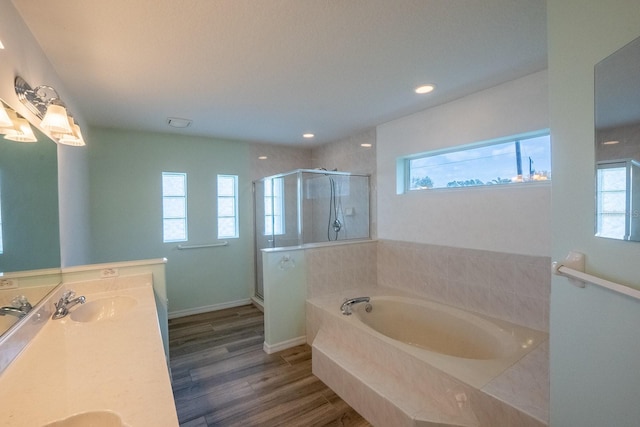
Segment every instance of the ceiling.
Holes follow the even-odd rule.
[[[380,124],[546,68],[546,1],[540,0],[112,0],[12,0],[59,75],[67,92],[90,125],[305,146],[324,143],[347,137]],[[192,126],[179,130],[167,126],[166,117],[192,118]],[[437,90],[427,95],[414,94],[416,85],[433,82]],[[301,138],[306,131],[317,135],[311,141]]]

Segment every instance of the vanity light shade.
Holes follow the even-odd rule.
[[[0,113],[4,112],[7,116],[9,120],[10,125],[8,127],[0,126],[0,134],[16,134],[18,131],[15,126],[15,122],[18,118],[17,114],[14,110],[3,107]]]
[[[73,118],[69,117],[69,124],[72,129],[72,133],[68,134],[63,134],[59,136],[58,142],[61,144],[73,146],[84,146],[86,145],[82,136],[79,126],[75,122]]]
[[[11,128],[13,127],[13,123],[6,110],[4,106],[0,105],[0,128]]]
[[[53,104],[49,104],[45,115],[40,125],[45,129],[53,133],[68,134],[72,134],[72,129],[69,124],[69,121],[65,107],[60,105]]]
[[[22,118],[17,118],[14,122],[14,129],[9,131],[4,138],[8,140],[19,142],[38,142],[29,123],[26,119]]]

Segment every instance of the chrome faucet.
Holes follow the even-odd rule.
[[[75,298],[75,291],[69,290],[64,293],[58,302],[54,304],[56,309],[52,316],[52,319],[60,319],[64,317],[69,313],[69,309],[74,306],[78,304],[85,304],[86,298],[82,296]]]
[[[370,300],[370,297],[356,297],[354,298],[346,299],[341,306],[341,311],[343,315],[351,315],[352,313],[351,309],[353,305],[358,303],[367,302],[367,304]]]
[[[25,316],[27,313],[18,308],[6,306],[4,307],[0,307],[0,316],[10,315],[15,316],[20,318]]]
[[[0,315],[3,316],[8,314],[14,316],[21,318],[25,316],[32,309],[32,305],[30,304],[25,296],[20,295],[15,297],[12,301],[11,306],[0,307]]]

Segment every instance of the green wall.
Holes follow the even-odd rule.
[[[56,152],[57,145],[37,131],[38,143],[18,143],[0,138],[0,187],[2,218],[2,234],[4,253],[0,255],[0,272],[9,272],[60,267],[60,253],[58,197],[58,172]]]
[[[168,259],[166,270],[170,314],[187,314],[226,305],[249,298],[253,293],[253,207],[250,176],[250,144],[242,142],[164,134],[98,128],[93,130],[89,153],[91,232],[91,262],[96,263],[164,257]],[[224,247],[184,250],[177,250],[178,243],[162,243],[162,231],[161,172],[187,172],[188,208],[188,241],[182,244],[204,244],[217,242],[216,215],[216,174],[231,174],[239,176],[239,209],[240,239],[228,239],[229,246]]]
[[[586,253],[587,272],[639,288],[638,261],[640,257],[640,243],[609,240],[594,237],[595,152],[594,127],[594,65],[640,35],[640,3],[636,0],[549,0],[547,4],[549,52],[549,91],[553,165],[552,213],[552,257],[560,261],[571,249]],[[640,302],[591,286],[582,289],[571,286],[565,278],[554,276],[552,284],[550,340],[551,396],[551,425],[555,427],[637,426],[640,419],[640,406],[637,402],[640,385]]]

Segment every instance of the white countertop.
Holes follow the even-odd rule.
[[[69,316],[59,320],[49,320],[16,360],[0,376],[0,426],[24,427],[37,427],[78,414],[91,411],[111,411],[119,415],[123,423],[129,426],[177,426],[178,422],[157,317],[151,274],[64,285],[87,297],[87,302],[118,295],[134,298],[137,305],[115,317],[91,322],[76,322]],[[79,305],[69,311],[84,307]]]

